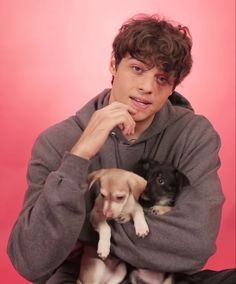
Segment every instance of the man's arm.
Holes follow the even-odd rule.
[[[131,115],[137,112],[133,107],[117,102],[115,102],[95,112],[92,116],[86,128],[79,139],[75,144],[71,150],[71,153],[81,157],[89,160],[97,154],[106,141],[112,129],[118,126],[122,129],[123,134],[128,136],[134,134],[135,128],[135,122]]]
[[[123,225],[114,223],[112,234],[112,245],[111,252],[120,258],[136,267],[140,267],[159,271],[182,272],[192,272],[201,269],[204,265],[209,257],[215,252],[215,244],[220,225],[222,205],[224,200],[217,171],[219,167],[219,160],[218,153],[220,146],[220,141],[218,136],[205,120],[200,120],[200,127],[190,126],[183,152],[179,161],[179,167],[187,176],[190,180],[190,186],[185,187],[180,194],[172,211],[164,215],[156,217],[149,214],[146,216],[150,230],[150,234],[145,239],[140,239],[135,235],[133,224],[128,223]]]
[[[87,189],[86,173],[90,162],[69,153],[65,153],[63,159],[50,143],[46,136],[42,135],[35,144],[28,170],[28,179],[29,187],[26,193],[23,208],[12,231],[8,245],[8,253],[15,267],[23,276],[32,281],[36,281],[48,274],[49,275],[65,260],[75,245],[84,222],[86,212],[85,203],[85,193]]]
[[[90,159],[94,157],[103,145],[112,129],[118,125],[122,125],[124,133],[128,135],[134,132],[135,123],[130,114],[136,111],[130,107],[119,103],[114,103],[95,112],[92,116],[86,128],[83,132],[79,129],[76,130],[77,142],[67,141],[67,144],[74,143],[71,152],[64,153],[66,149],[57,149],[63,142],[57,141],[68,135],[66,128],[71,127],[66,124],[60,132],[59,137],[56,127],[53,133],[41,135],[34,146],[27,176],[29,187],[26,193],[23,208],[11,234],[8,245],[8,253],[16,269],[26,278],[32,281],[49,277],[57,267],[59,267],[68,256],[74,247],[77,241],[84,224],[86,226],[86,208],[87,176],[90,163]],[[74,133],[72,138],[65,138],[68,140],[74,140]]]

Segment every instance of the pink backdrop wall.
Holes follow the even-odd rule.
[[[234,67],[235,59],[234,0],[190,0],[129,0],[71,1],[51,0],[33,1],[27,0],[13,1],[0,1],[0,121],[1,127],[0,190],[0,267],[1,283],[28,283],[14,271],[6,254],[6,245],[10,230],[20,210],[26,186],[25,173],[32,145],[37,135],[45,128],[71,115],[87,101],[105,87],[110,87],[110,76],[108,68],[112,40],[122,22],[133,14],[142,12],[159,14],[183,23],[190,27],[194,42],[193,51],[194,65],[191,75],[176,89],[190,99],[197,113],[205,114],[214,125],[223,140],[221,153],[222,167],[219,172],[226,198],[223,214],[222,224],[217,243],[218,247],[217,252],[207,263],[206,268],[213,269],[223,269],[235,266],[235,160],[235,139],[234,111],[235,71]]]

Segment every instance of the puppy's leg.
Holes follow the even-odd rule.
[[[106,268],[105,265],[101,259],[97,259],[96,263],[95,265],[95,262],[91,268],[87,267],[83,276],[77,282],[77,284],[96,284],[105,283],[107,282],[103,282],[103,278],[106,272]]]
[[[158,215],[162,215],[172,210],[172,207],[171,206],[155,205],[151,207],[150,207],[149,211],[153,214],[157,216]]]
[[[146,220],[145,220],[143,208],[137,202],[132,216],[133,218],[136,235],[143,238],[148,235],[149,231],[149,229]]]
[[[126,264],[124,262],[120,262],[115,269],[115,271],[110,271],[111,275],[112,275],[110,280],[109,281],[108,280],[106,284],[117,284],[121,283],[124,279],[127,273]]]
[[[106,266],[104,262],[97,256],[96,249],[92,247],[86,246],[85,245],[84,250],[81,258],[80,271],[79,278],[76,283],[77,284],[98,284],[103,283],[104,275],[106,275]]]
[[[130,215],[129,215],[125,213],[121,213],[116,219],[115,217],[115,221],[119,223],[126,223],[130,221]]]
[[[164,281],[163,284],[174,284],[174,280],[172,275],[168,276]]]
[[[139,269],[132,271],[132,272],[130,276],[130,280],[132,284],[139,284],[143,283],[154,284],[163,284],[166,282],[163,282],[164,277],[164,273],[160,272],[155,272],[150,270],[144,269]],[[168,284],[167,282],[166,284]]]
[[[81,261],[79,278],[75,284],[117,284],[122,282],[125,277],[127,272],[126,269],[126,264],[118,259],[114,257],[110,256],[104,261],[99,258],[94,247],[86,246],[85,245]]]
[[[99,207],[100,209],[103,204],[100,198],[97,198],[96,201],[95,205],[91,212],[90,217],[90,221],[94,229],[98,232],[99,236],[98,246],[97,250],[98,256],[103,259],[104,259],[109,255],[110,251],[110,246],[111,230],[107,222],[106,223],[106,219],[102,214],[101,216],[100,210],[97,210]]]
[[[102,259],[106,259],[110,252],[110,245],[111,233],[111,229],[107,222],[105,221],[102,222],[98,224],[96,230],[97,230],[99,234],[99,238],[97,252],[98,256]]]

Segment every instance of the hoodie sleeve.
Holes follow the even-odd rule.
[[[112,234],[112,253],[127,262],[136,267],[169,272],[183,272],[190,273],[201,269],[212,254],[214,254],[216,248],[215,244],[220,225],[222,206],[224,201],[224,197],[221,188],[221,184],[217,173],[220,163],[218,154],[220,147],[220,138],[205,118],[200,118],[190,122],[183,130],[181,141],[178,144],[178,138],[175,139],[175,145],[171,148],[173,153],[174,146],[178,148],[178,168],[183,171],[190,180],[190,185],[183,189],[178,198],[175,206],[172,211],[157,217],[147,213],[146,217],[150,231],[149,235],[143,239],[139,239],[135,234],[133,224],[129,223],[122,225],[114,223]]]
[[[23,208],[12,230],[8,244],[8,253],[13,264],[22,276],[31,281],[38,281],[50,275],[67,257],[74,247],[76,243],[85,219],[86,212],[85,203],[85,193],[87,189],[86,179],[89,163],[88,161],[66,152],[63,157],[55,148],[55,140],[52,144],[47,135],[41,135],[33,147],[32,158],[29,164],[27,178],[29,186],[25,196]]]

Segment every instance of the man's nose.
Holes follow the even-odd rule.
[[[143,75],[143,76],[139,78],[139,83],[138,88],[141,95],[144,94],[151,94],[153,92],[154,82],[155,79],[151,76],[148,74],[147,74]]]

